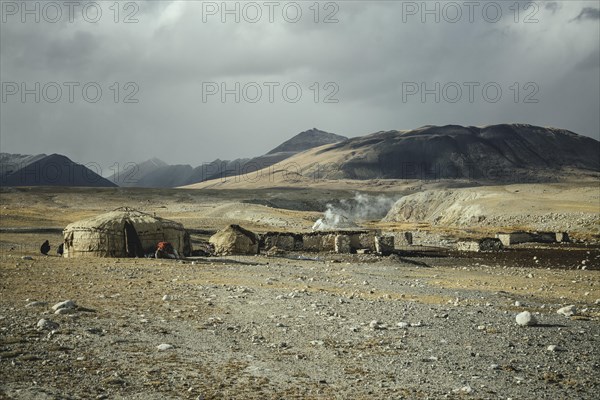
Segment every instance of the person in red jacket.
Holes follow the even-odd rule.
[[[175,259],[179,258],[179,255],[170,242],[159,242],[155,253],[155,258],[168,258]]]

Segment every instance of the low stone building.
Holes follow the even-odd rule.
[[[340,231],[317,231],[305,233],[269,232],[259,235],[259,249],[267,251],[271,248],[275,247],[280,250],[287,251],[330,252],[334,252],[344,254],[355,252],[360,249],[364,249],[370,252],[375,252],[389,254],[394,251],[394,235],[378,236],[379,232],[366,230],[342,230]]]
[[[456,245],[456,249],[459,251],[475,252],[486,251],[498,251],[503,249],[503,245],[500,239],[494,238],[483,238],[481,239],[467,239],[459,240]]]

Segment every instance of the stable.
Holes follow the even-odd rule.
[[[64,257],[142,257],[146,254],[153,253],[158,242],[170,242],[180,255],[189,256],[192,250],[190,236],[181,223],[154,216],[126,207],[122,207],[110,212],[69,224],[63,231],[64,245]]]

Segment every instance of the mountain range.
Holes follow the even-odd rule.
[[[434,181],[439,180],[464,180],[485,183],[553,182],[572,178],[597,177],[600,170],[600,141],[564,129],[548,128],[523,124],[501,124],[481,127],[452,125],[440,126],[426,126],[413,130],[397,131],[383,131],[304,151],[253,175],[250,187],[286,186],[290,183],[307,185],[316,180],[355,180],[394,179]],[[249,181],[242,176],[237,179],[207,181],[189,188],[242,188],[249,187]]]
[[[170,165],[156,158],[137,164],[128,165],[120,174],[114,174],[107,179],[120,186],[131,187],[149,187],[162,188],[183,186],[214,179],[221,179],[225,177],[246,174],[250,174],[275,164],[306,150],[327,144],[338,143],[349,139],[345,137],[313,128],[313,129],[299,133],[290,139],[282,143],[266,154],[252,158],[243,158],[232,160],[225,160],[217,159],[211,162],[205,163],[195,168],[189,165]]]
[[[66,157],[58,154],[25,155],[0,153],[0,185],[5,186],[38,186],[43,185],[112,187],[117,186],[166,188],[171,187],[249,187],[285,185],[290,178],[309,184],[311,179],[336,180],[414,179],[427,181],[448,179],[487,182],[550,182],[585,176],[598,178],[600,171],[600,141],[564,129],[548,128],[523,124],[501,124],[480,127],[451,125],[441,126],[424,126],[418,129],[382,131],[349,139],[342,136],[314,129],[300,133],[261,156],[226,161],[218,159],[194,168],[189,165],[170,165],[156,158],[139,163],[126,165],[121,172],[105,179],[86,166],[75,163]]]
[[[542,175],[566,168],[593,171],[600,171],[600,141],[562,129],[546,128],[522,124],[502,124],[482,127],[466,127],[454,125],[440,126],[425,126],[416,130],[379,132],[321,148],[314,152],[314,164],[320,159],[327,159],[336,168],[323,171],[322,178],[369,179],[477,179],[499,181],[521,180],[531,176],[533,180]]]

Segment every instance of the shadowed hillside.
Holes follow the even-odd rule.
[[[0,185],[5,186],[70,186],[93,187],[115,187],[116,185],[98,174],[91,169],[83,165],[74,162],[68,158],[62,155],[56,154],[47,155],[43,154],[33,156],[14,154],[0,153]]]
[[[516,124],[512,125],[505,124],[483,127],[466,127],[450,125],[441,127],[429,126],[410,131],[398,131],[380,132],[327,147],[316,153],[316,156],[350,152],[350,157],[338,158],[341,177],[351,179],[389,178],[394,179],[480,179],[498,181],[546,179],[549,172],[567,168],[595,171],[600,170],[600,143],[593,139],[565,130]]]

